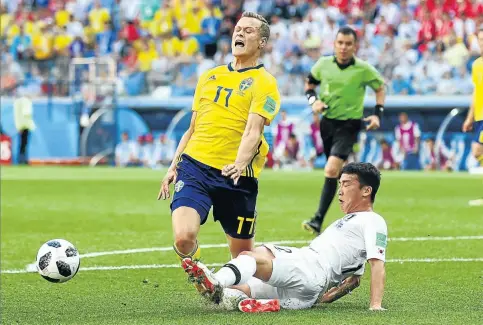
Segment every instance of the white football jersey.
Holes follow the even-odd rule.
[[[381,260],[385,262],[385,258],[387,242],[387,226],[383,217],[376,213],[372,212],[358,212],[349,214],[331,224],[325,231],[312,241],[309,247],[320,255],[319,263],[324,269],[328,271],[329,281],[334,284],[342,281],[348,276],[353,274],[360,275],[364,274],[364,266],[366,261],[373,258]]]

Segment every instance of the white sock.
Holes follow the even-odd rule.
[[[247,255],[240,255],[223,266],[215,275],[216,278],[220,283],[223,287],[228,287],[233,285],[237,285],[244,284],[255,274],[256,270],[256,262],[255,258]]]

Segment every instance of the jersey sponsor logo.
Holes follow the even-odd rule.
[[[376,233],[376,246],[383,247],[381,248],[386,248],[387,244],[387,236],[385,234],[381,233]]]
[[[216,76],[214,75],[213,75],[209,77],[208,80],[208,81],[215,80],[216,80]]]
[[[276,109],[276,101],[269,96],[267,96],[265,103],[263,107],[264,110],[269,113],[274,113]]]
[[[175,185],[175,192],[180,192],[184,186],[184,182],[181,180],[179,180]]]

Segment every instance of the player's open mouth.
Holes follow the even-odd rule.
[[[244,46],[244,42],[240,41],[241,40],[236,40],[235,43],[235,47],[239,47],[243,48]]]

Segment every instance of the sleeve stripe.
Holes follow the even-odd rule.
[[[254,160],[257,156],[258,155],[260,154],[260,148],[262,144],[262,142],[261,140],[258,146],[256,154],[255,154],[247,167],[251,172],[251,175],[248,177],[254,177],[254,173],[252,164]]]
[[[343,274],[355,272],[361,269],[364,265],[365,264],[360,264],[359,266],[345,270],[341,273]]]

